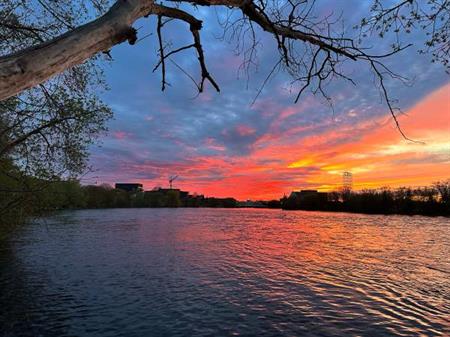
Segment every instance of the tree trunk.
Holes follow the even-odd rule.
[[[7,56],[0,57],[0,101],[15,95],[28,88],[32,87],[73,66],[83,62],[99,52],[106,51],[115,45],[128,40],[131,45],[136,41],[136,31],[131,26],[138,18],[148,15],[152,10],[154,1],[150,0],[118,0],[105,15],[93,21],[66,33],[50,41]]]

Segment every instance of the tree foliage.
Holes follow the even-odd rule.
[[[450,1],[446,0],[408,0],[398,1],[393,3],[379,0],[375,0],[370,9],[371,15],[361,20],[361,24],[357,26],[361,31],[363,37],[375,34],[382,38],[389,33],[394,33],[397,39],[392,48],[401,48],[402,33],[409,34],[417,30],[423,31],[426,36],[423,47],[418,51],[421,53],[431,53],[433,62],[441,62],[448,72],[450,69],[450,42],[449,38],[450,26]]]
[[[111,116],[111,110],[98,98],[98,93],[105,88],[101,65],[110,59],[110,49],[117,44],[127,41],[132,45],[139,39],[138,32],[133,26],[136,20],[149,16],[156,16],[155,34],[159,45],[155,70],[161,69],[162,91],[167,87],[166,74],[169,64],[191,78],[199,92],[203,92],[208,84],[218,92],[220,86],[208,69],[200,34],[203,24],[195,15],[198,7],[222,7],[228,13],[221,22],[225,35],[236,43],[238,52],[242,55],[242,67],[247,70],[255,64],[261,33],[270,34],[276,43],[278,59],[261,87],[278,71],[285,71],[292,76],[292,85],[297,88],[296,103],[307,89],[330,102],[332,98],[327,89],[330,83],[342,80],[356,85],[345,64],[356,62],[371,71],[388,108],[401,132],[396,117],[398,109],[388,90],[387,82],[391,79],[404,80],[402,76],[388,67],[383,61],[413,44],[404,34],[414,30],[426,32],[426,41],[421,53],[431,53],[434,61],[440,61],[448,70],[450,5],[448,0],[372,0],[369,14],[358,24],[359,35],[346,29],[340,16],[319,14],[315,0],[171,0],[160,2],[149,0],[57,0],[3,0],[0,5],[0,163],[2,178],[8,181],[8,187],[2,187],[24,195],[43,188],[43,184],[81,173],[85,169],[88,147],[105,129],[105,123]],[[193,39],[187,45],[175,47],[165,40],[165,28],[173,21],[184,22]],[[192,50],[198,60],[199,74],[190,74],[173,60],[173,55]],[[374,35],[384,37],[392,32],[397,40],[382,53],[370,52],[366,38]],[[20,195],[10,200],[25,200]]]
[[[65,174],[81,174],[85,168],[88,154],[88,147],[99,134],[106,130],[105,125],[106,120],[111,116],[110,110],[93,95],[86,92],[78,92],[74,90],[68,90],[64,86],[47,84],[28,91],[18,97],[14,97],[0,103],[0,112],[2,120],[0,131],[3,141],[0,145],[0,158],[7,157],[14,161],[24,174],[44,179],[48,179]]]
[[[42,178],[47,178],[64,173],[80,173],[84,169],[88,146],[101,132],[105,131],[105,123],[111,116],[111,110],[96,96],[105,86],[98,56],[84,62],[84,63],[60,72],[54,77],[47,81],[0,102],[0,135],[3,141],[0,145],[0,158],[9,157],[26,174]],[[0,55],[16,54],[25,47],[41,44],[77,27],[96,16],[103,14],[109,5],[109,1],[102,0],[58,1],[35,0],[31,1],[13,0],[4,0],[0,5]]]
[[[313,194],[301,200],[294,195],[281,201],[284,209],[322,210],[329,211],[343,211],[374,214],[413,214],[450,216],[450,178],[449,180],[441,181],[435,183],[431,186],[417,188],[405,187],[390,189],[386,187],[377,189],[367,189],[360,191],[341,190],[328,193],[328,201],[319,200],[318,196]]]
[[[22,39],[22,47],[35,45],[39,47],[22,50],[18,55],[10,53],[18,50],[8,47],[4,48],[4,56],[0,61],[0,68],[9,66],[10,70],[4,69],[4,77],[16,78],[16,83],[30,74],[29,83],[37,83],[71,66],[85,61],[102,52],[109,54],[109,49],[118,43],[129,41],[132,45],[138,40],[138,32],[132,26],[137,19],[149,16],[157,16],[155,32],[159,42],[159,61],[154,69],[160,67],[162,72],[162,90],[166,89],[166,62],[176,54],[191,49],[196,51],[200,72],[200,80],[189,74],[200,92],[204,91],[204,86],[207,81],[218,91],[219,86],[208,71],[200,36],[203,23],[192,14],[198,6],[212,7],[217,6],[228,8],[229,13],[222,22],[224,33],[237,42],[238,48],[243,57],[243,66],[247,67],[255,63],[260,33],[264,31],[272,35],[278,46],[279,59],[270,75],[281,68],[289,73],[298,89],[296,101],[307,88],[331,100],[325,88],[329,82],[341,79],[352,82],[351,74],[342,65],[348,61],[357,61],[372,70],[390,111],[394,115],[395,108],[384,83],[388,77],[402,78],[386,66],[383,59],[399,52],[414,42],[404,38],[401,33],[416,30],[423,30],[427,33],[426,46],[421,52],[432,52],[435,60],[439,60],[447,66],[449,47],[449,0],[429,0],[425,1],[411,0],[373,0],[368,15],[361,20],[359,37],[347,29],[339,15],[318,13],[316,0],[175,0],[158,3],[151,0],[119,0],[114,2],[105,0],[58,1],[38,0],[29,1],[7,0],[0,11],[5,46]],[[187,24],[192,35],[192,42],[174,49],[164,39],[164,28],[172,21],[180,21]],[[389,51],[381,54],[372,53],[364,38],[375,34],[382,37],[391,32],[398,38]],[[26,61],[29,55],[40,57],[48,55],[55,60],[47,68],[54,68],[52,72],[40,71],[35,74],[36,66],[30,66]],[[175,64],[178,70],[185,71]]]
[[[74,67],[65,70],[47,81],[0,102],[0,191],[2,199],[0,203],[0,213],[3,219],[19,219],[28,214],[35,214],[40,209],[48,209],[50,203],[54,203],[54,207],[59,207],[61,200],[44,197],[43,191],[47,189],[49,196],[56,183],[60,185],[60,180],[79,175],[86,170],[89,146],[106,130],[106,122],[112,115],[111,110],[96,95],[106,88],[98,56]],[[0,55],[16,53],[26,46],[32,46],[49,40],[83,23],[93,16],[103,13],[107,6],[107,1],[60,1],[54,2],[40,1],[15,1],[7,0],[0,3]]]

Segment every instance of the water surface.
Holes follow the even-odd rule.
[[[450,225],[448,219],[440,218],[393,216],[375,216],[339,213],[289,212],[278,210],[226,209],[115,209],[65,212],[27,226],[0,245],[0,336],[342,336],[448,336],[450,332]]]

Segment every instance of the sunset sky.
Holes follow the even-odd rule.
[[[397,130],[365,64],[359,63],[349,66],[347,72],[356,80],[356,86],[338,80],[327,88],[334,101],[332,110],[322,98],[307,93],[294,105],[297,88],[287,74],[279,73],[269,82],[253,105],[253,100],[265,78],[277,60],[276,43],[269,34],[259,32],[258,67],[251,69],[249,75],[239,69],[243,57],[234,53],[235,44],[218,39],[222,33],[217,17],[225,16],[225,11],[202,8],[193,13],[204,21],[202,36],[208,67],[222,89],[218,94],[210,87],[197,97],[196,88],[189,79],[172,64],[168,63],[168,80],[171,85],[161,93],[161,73],[151,71],[157,60],[157,38],[152,35],[141,40],[136,46],[120,45],[112,50],[113,62],[104,69],[110,90],[101,95],[113,110],[116,118],[108,124],[110,130],[92,150],[91,164],[95,171],[84,178],[83,183],[142,182],[146,189],[168,185],[168,175],[180,175],[174,187],[210,196],[261,199],[278,198],[295,190],[309,188],[328,190],[339,188],[344,170],[352,172],[355,189],[389,186],[421,186],[450,177],[450,81],[441,64],[431,64],[429,56],[417,54],[421,44],[388,59],[385,63],[412,81],[409,86],[393,81],[388,83],[390,91],[405,114],[399,118],[403,131],[417,143],[406,141]],[[347,27],[351,27],[367,10],[368,2],[356,0],[336,1],[338,8],[324,7],[324,1],[318,1],[317,14],[343,11]],[[187,27],[180,23],[167,24],[167,39],[172,37],[174,49],[191,40]],[[196,56],[193,51],[186,51],[176,58],[177,62],[197,77],[199,73]],[[138,21],[139,38],[155,30],[154,18]],[[386,51],[390,40],[373,38],[365,43],[376,52]],[[424,41],[419,32],[408,39]],[[348,28],[349,35],[357,35],[356,31]]]

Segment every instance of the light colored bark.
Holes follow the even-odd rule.
[[[131,45],[136,41],[137,37],[132,24],[139,18],[150,15],[164,16],[181,20],[189,24],[195,41],[193,45],[197,50],[202,72],[202,79],[198,91],[203,91],[203,82],[208,79],[217,91],[219,88],[206,69],[203,52],[198,32],[201,28],[201,22],[191,15],[178,8],[165,6],[154,3],[154,0],[118,0],[104,16],[49,41],[14,54],[0,57],[0,100],[13,96],[28,88],[32,87],[73,66],[82,63],[96,54],[103,51],[107,51],[115,45],[128,40]],[[351,45],[346,46],[345,39],[328,39],[321,36],[303,32],[275,22],[271,22],[268,16],[250,0],[178,0],[182,2],[205,6],[223,6],[239,8],[248,19],[258,25],[264,30],[274,35],[279,43],[279,48],[283,47],[286,59],[288,59],[286,45],[281,40],[287,39],[298,40],[318,47],[323,50],[354,60],[361,59],[367,59],[367,55]]]
[[[105,15],[95,20],[50,41],[24,50],[14,54],[0,57],[0,100],[13,96],[26,89],[34,86],[75,65],[82,63],[99,52],[106,51],[115,45],[128,40],[131,44],[135,42],[136,34],[132,26],[133,22],[151,12],[154,5],[153,0],[118,0]]]

